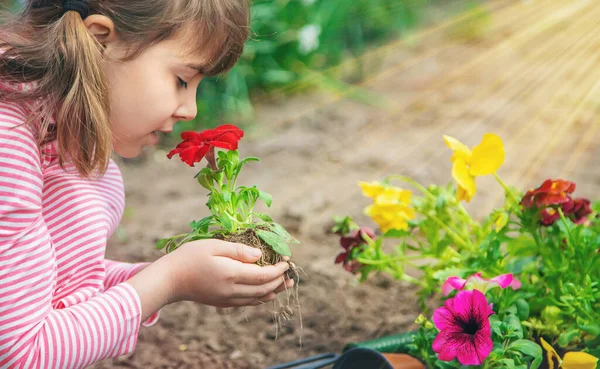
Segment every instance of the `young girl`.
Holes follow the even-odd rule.
[[[120,220],[125,203],[121,174],[111,158],[113,152],[127,158],[138,155],[144,146],[157,144],[157,132],[170,132],[176,121],[193,119],[196,114],[196,89],[202,78],[228,71],[238,59],[249,32],[249,8],[244,0],[50,0],[29,1],[20,16],[0,28],[0,368],[81,368],[99,360],[132,352],[141,323],[152,324],[160,308],[175,301],[190,300],[220,307],[255,305],[274,299],[276,293],[292,286],[292,280],[283,281],[287,263],[264,267],[251,264],[260,257],[260,251],[247,246],[214,240],[191,242],[150,264],[127,264],[104,259],[106,242]]]

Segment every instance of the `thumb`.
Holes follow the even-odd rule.
[[[260,250],[256,248],[243,244],[238,243],[222,242],[215,252],[215,256],[222,256],[227,257],[246,263],[254,263],[260,258],[262,254]]]

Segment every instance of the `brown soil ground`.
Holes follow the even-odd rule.
[[[368,59],[380,65],[360,87],[382,104],[370,105],[326,92],[256,105],[260,123],[250,128],[240,147],[241,156],[259,156],[262,162],[249,164],[240,183],[255,185],[273,195],[273,207],[267,211],[302,243],[293,247],[294,261],[304,268],[300,287],[303,327],[294,319],[276,337],[270,305],[218,314],[215,308],[182,302],[164,308],[157,326],[142,329],[134,354],[98,363],[93,368],[259,368],[324,352],[339,352],[345,344],[409,330],[418,313],[414,288],[380,275],[362,284],[332,261],[340,250],[335,236],[328,233],[333,215],[351,215],[364,224],[371,224],[361,211],[369,202],[361,196],[357,180],[375,180],[389,174],[406,174],[425,184],[450,182],[450,153],[442,140],[443,133],[453,136],[473,147],[487,131],[502,136],[508,156],[499,174],[506,182],[522,189],[538,185],[545,178],[561,177],[577,182],[577,195],[592,197],[600,191],[600,167],[594,160],[600,153],[597,113],[600,101],[599,34],[600,4],[594,1],[534,0],[528,1],[489,1],[489,15],[475,22],[453,19],[374,52]],[[114,236],[108,249],[108,257],[131,262],[156,260],[162,254],[152,248],[156,238],[185,232],[189,221],[206,216],[206,192],[192,180],[195,170],[165,158],[165,151],[151,151],[142,162],[121,164],[126,186],[127,212],[118,235]],[[477,195],[467,209],[480,216],[501,203],[502,191],[492,178],[479,178]]]

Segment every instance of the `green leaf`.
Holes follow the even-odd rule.
[[[268,207],[270,207],[272,202],[272,196],[269,194],[265,192],[259,190],[259,198],[263,200]]]
[[[600,335],[600,324],[596,323],[591,323],[593,324],[581,325],[580,323],[579,328],[582,330],[591,335],[595,337]]]
[[[526,300],[522,299],[518,299],[515,303],[515,304],[517,308],[518,315],[520,320],[523,321],[528,319],[530,314],[530,307]]]
[[[227,160],[227,153],[223,151],[218,151],[217,154],[218,160]]]
[[[231,230],[233,226],[231,220],[227,214],[225,213],[224,213],[219,216],[219,221],[223,227],[224,228],[228,230]]]
[[[247,157],[243,159],[242,159],[239,164],[242,165],[248,162],[254,161],[257,162],[259,161],[259,158],[255,157]]]
[[[203,167],[196,175],[196,177],[203,174],[206,175],[213,177],[215,172],[210,168],[208,167]]]
[[[292,236],[287,232],[284,227],[277,223],[271,223],[270,226],[271,230],[278,235],[283,238],[286,242],[291,243],[300,243],[299,241]]]
[[[244,190],[243,190],[239,192],[237,196],[237,199],[243,201],[249,207],[251,206],[248,192]]]
[[[284,239],[275,233],[268,231],[257,229],[255,231],[258,237],[266,243],[273,248],[274,251],[281,255],[286,256],[291,256],[291,251],[288,246]]]
[[[561,347],[565,347],[569,345],[569,344],[572,340],[580,335],[580,330],[576,328],[563,332],[559,337],[558,340],[558,345]]]
[[[200,232],[207,233],[208,231],[209,226],[213,223],[214,219],[214,216],[210,215],[198,221],[192,221],[189,225],[192,229],[198,232]]]
[[[494,334],[501,337],[502,335],[503,337],[502,328],[502,327],[504,323],[500,321],[494,321],[492,322],[491,323],[491,328]]]
[[[251,209],[253,208],[257,199],[258,199],[259,193],[258,189],[254,187],[249,188],[247,187],[243,186],[239,187],[239,194],[238,196],[246,203],[250,210]]]
[[[229,161],[233,164],[233,167],[237,167],[237,166],[239,162],[239,158],[238,151],[236,150],[231,150],[227,151],[227,157]]]
[[[255,157],[247,157],[243,159],[237,164],[237,165],[234,172],[234,175],[238,175],[240,172],[243,166],[248,162],[255,161],[259,161],[259,159]]]
[[[518,310],[516,305],[510,305],[509,307],[505,309],[505,313],[516,315],[518,314]]]
[[[391,229],[384,234],[384,237],[389,238],[401,238],[406,236],[409,235],[409,232],[405,230]]]
[[[538,369],[540,365],[541,365],[543,360],[542,356],[538,357],[537,357],[533,360],[529,369]]]
[[[204,174],[199,174],[197,177],[197,181],[200,185],[208,190],[212,190],[213,181],[212,178]]]
[[[529,237],[523,235],[511,240],[507,244],[507,249],[508,253],[512,256],[528,256],[535,255],[537,251],[537,247],[534,240]]]
[[[519,339],[509,344],[508,349],[520,352],[524,354],[532,357],[536,359],[542,356],[542,348],[536,343],[532,341],[524,339]]]
[[[226,160],[220,160],[218,166],[219,164],[219,168],[222,168],[224,172],[225,176],[230,181],[233,177],[236,166],[230,160],[224,159]]]
[[[161,238],[163,239],[159,239],[155,244],[155,249],[160,250],[164,248],[165,248],[170,239],[168,238]]]
[[[499,360],[499,362],[503,364],[503,367],[509,369],[513,369],[515,368],[515,364],[513,359],[511,359],[504,358]]]
[[[265,222],[273,222],[273,219],[268,215],[263,213],[259,213],[255,212],[253,214]]]
[[[510,314],[505,320],[507,324],[519,339],[523,339],[523,330],[520,319],[515,315]]]
[[[222,192],[222,197],[224,202],[230,202],[231,198],[231,192],[224,186],[223,185]]]
[[[196,178],[199,184],[203,187],[209,190],[213,190],[214,184],[214,177],[215,179],[214,172],[209,167],[205,167],[196,174]]]

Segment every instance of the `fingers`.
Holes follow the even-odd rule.
[[[249,298],[239,298],[228,300],[232,307],[233,306],[239,307],[244,306],[255,306],[264,304],[276,299],[276,293],[272,292],[264,296]]]
[[[285,282],[280,285],[274,292],[276,294],[278,294],[284,291],[291,289],[294,285],[294,280],[292,279],[286,279]]]
[[[259,249],[249,246],[242,244],[236,243],[232,243],[223,241],[216,244],[215,250],[213,251],[213,255],[218,256],[222,256],[231,258],[239,261],[245,263],[253,263],[260,259],[262,253]]]
[[[244,306],[256,306],[261,305],[267,303],[276,299],[278,294],[284,291],[288,290],[294,286],[294,281],[288,278],[283,284],[282,282],[276,290],[259,297],[254,297],[246,298],[248,297],[240,298],[234,298],[228,301],[231,305],[239,307]]]
[[[284,274],[289,268],[289,264],[286,262],[281,262],[275,265],[260,266],[253,264],[248,264],[240,265],[237,271],[235,281],[237,284],[244,285],[262,285],[270,282],[274,280],[279,280],[281,283],[281,279]]]
[[[248,298],[255,297],[253,298],[264,296],[274,291],[281,285],[284,277],[280,276],[264,284],[258,285],[246,285],[238,284],[233,286],[232,292],[233,292],[231,297],[238,298]]]

